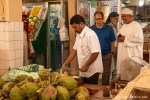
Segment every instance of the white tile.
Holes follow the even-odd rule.
[[[21,59],[16,59],[16,63],[15,61],[16,65],[15,67],[21,67]]]
[[[9,41],[6,41],[5,44],[5,50],[9,51]]]
[[[9,44],[9,50],[15,50],[15,41],[10,41]]]
[[[6,61],[4,60],[0,60],[0,67],[1,65],[0,69],[5,69],[6,67]]]
[[[6,46],[5,48],[6,44],[5,41],[0,41],[0,50],[5,50]]]
[[[24,47],[23,41],[19,41],[21,42],[21,46],[20,49],[23,49],[23,45]]]
[[[10,69],[15,68],[16,64],[15,65],[16,61],[17,60],[10,60]]]
[[[21,45],[20,41],[15,41],[15,50],[21,49]]]
[[[15,31],[15,22],[9,22],[8,25],[8,31],[13,32]]]
[[[5,41],[9,41],[9,32],[5,32]]]
[[[9,53],[11,52],[7,51],[6,50],[5,57],[6,55],[6,60],[9,61],[10,59],[10,54]]]
[[[6,66],[5,69],[9,69],[10,64],[10,60],[9,60],[4,63],[6,63],[5,66]]]
[[[0,59],[2,60],[6,60],[6,51],[2,50],[1,52],[0,50]]]
[[[9,22],[5,22],[5,32],[9,32]]]
[[[20,66],[23,66],[23,58],[21,58],[20,61]]]
[[[5,70],[0,70],[0,77],[4,75],[4,74],[8,72],[8,70],[4,69]]]
[[[5,30],[5,23],[4,22],[0,22],[0,32],[4,32]]]
[[[23,32],[20,32],[20,40],[23,40]]]
[[[15,29],[15,33],[16,31],[19,32],[20,30],[20,22],[13,22],[15,23],[15,28],[14,26]]]
[[[20,33],[21,32],[15,32],[15,40],[21,40]]]
[[[9,51],[9,56],[10,60],[15,60],[16,58],[15,51]]]
[[[0,30],[0,41],[5,41],[5,32],[1,32]]]
[[[9,41],[14,41],[15,39],[15,32],[9,32]]]
[[[20,57],[23,58],[23,49],[21,49],[20,52]]]
[[[16,59],[21,58],[21,54],[20,56],[21,52],[21,50],[16,50],[15,54],[16,52],[15,56],[16,54]]]
[[[22,33],[24,29],[23,22],[19,22],[20,28],[19,28]]]

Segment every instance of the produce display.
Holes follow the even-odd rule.
[[[62,73],[62,71],[61,69],[59,73],[57,72],[50,72],[49,69],[43,69],[39,71],[38,72],[39,78],[35,79],[34,80],[31,76],[25,75],[18,75],[15,79],[15,81],[13,81],[5,82],[1,77],[0,80],[0,100],[4,100],[4,98],[10,98],[10,100],[68,100],[72,99],[77,100],[90,100],[90,95],[88,89],[84,87],[78,87],[77,89],[78,83],[72,76],[69,76],[67,72]]]

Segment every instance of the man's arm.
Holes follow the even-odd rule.
[[[64,68],[74,59],[77,54],[77,50],[73,49],[73,50],[69,55],[69,56],[64,63],[63,62],[62,68]]]
[[[88,60],[85,64],[86,65],[84,65],[80,68],[78,69],[83,72],[87,72],[89,67],[97,58],[99,54],[99,52],[95,52],[94,54],[93,52]]]
[[[111,42],[111,53],[113,53],[115,49],[115,41],[113,42]]]

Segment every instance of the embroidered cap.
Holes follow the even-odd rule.
[[[126,8],[122,10],[121,14],[128,14],[133,15],[133,11],[131,9],[127,8]]]

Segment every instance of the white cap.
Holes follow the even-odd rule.
[[[133,15],[133,11],[128,8],[126,8],[122,10],[121,14],[128,14]]]

